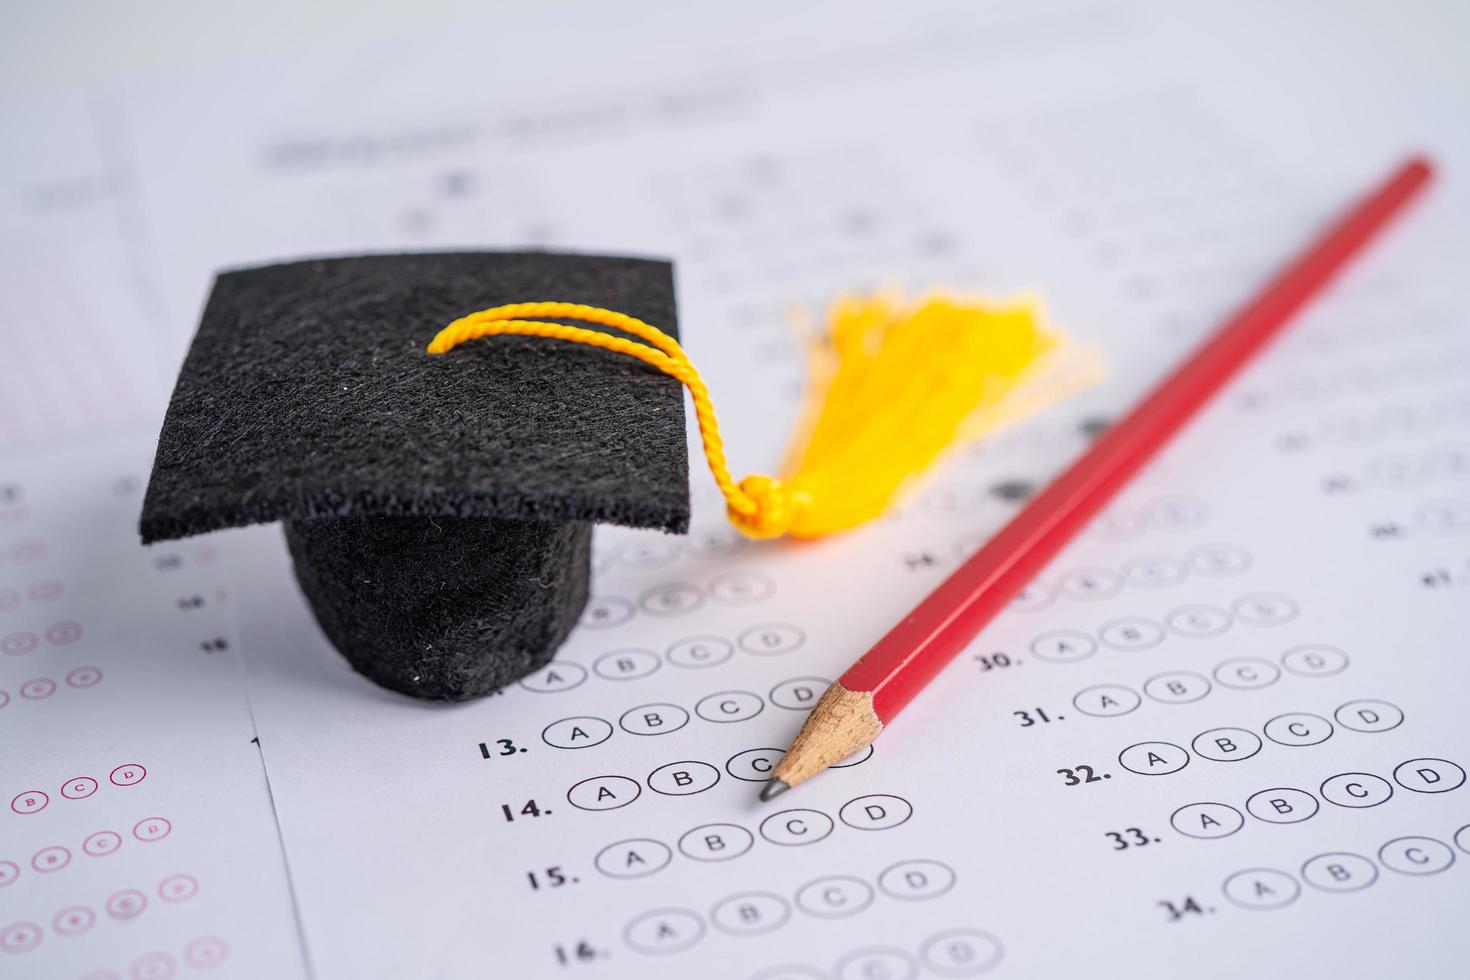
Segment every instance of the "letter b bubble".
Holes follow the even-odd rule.
[[[719,862],[731,860],[742,855],[751,849],[754,839],[749,831],[737,824],[717,823],[694,828],[680,837],[677,843],[679,851],[691,859],[708,862]]]
[[[1368,858],[1349,852],[1334,852],[1317,856],[1305,862],[1302,868],[1302,877],[1308,884],[1325,891],[1344,892],[1360,890],[1376,882],[1379,873],[1376,865]]]
[[[1253,816],[1262,821],[1281,824],[1301,822],[1315,815],[1319,808],[1318,802],[1312,794],[1296,788],[1272,788],[1255,793],[1247,800],[1246,809]]]
[[[657,703],[635,707],[624,713],[619,719],[619,727],[631,734],[643,736],[650,736],[667,734],[683,728],[690,720],[689,712],[674,704]]]
[[[684,761],[664,765],[650,773],[646,781],[650,789],[663,795],[686,796],[702,792],[716,785],[720,777],[719,770],[707,763],[699,761]]]
[[[1261,750],[1262,744],[1260,737],[1247,730],[1236,728],[1219,728],[1204,732],[1194,738],[1191,746],[1196,755],[1217,762],[1233,762],[1250,758]]]

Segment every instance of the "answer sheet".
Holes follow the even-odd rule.
[[[1463,284],[1466,149],[1457,105],[1377,68],[1380,40],[1308,8],[1248,3],[1225,11],[1059,2],[1024,7],[745,4],[733,10],[546,8],[371,45],[127,86],[13,127],[45,135],[6,163],[9,306],[53,336],[0,365],[0,447],[25,450],[0,476],[0,723],[13,733],[0,754],[0,975],[24,977],[529,977],[897,980],[933,976],[1460,976],[1470,949],[1459,920],[1470,896],[1470,731],[1461,702],[1470,685],[1470,311]],[[274,526],[141,550],[135,522],[152,443],[126,430],[156,415],[215,269],[314,253],[525,246],[670,256],[677,264],[681,336],[711,386],[736,471],[768,471],[780,461],[804,375],[799,327],[842,290],[948,286],[1000,296],[1037,292],[1060,327],[1106,352],[1108,382],[951,459],[890,517],[856,533],[809,545],[745,542],[729,526],[695,448],[695,527],[687,538],[600,528],[594,540],[594,600],[553,664],[489,699],[459,706],[409,701],[356,677],[316,630]],[[1432,191],[1252,367],[865,752],[767,805],[755,797],[823,687],[1002,524],[1337,210],[1410,150],[1431,152],[1442,168]]]
[[[780,457],[803,373],[791,310],[811,316],[840,289],[949,283],[999,294],[1037,288],[1061,325],[1108,352],[1109,383],[952,461],[892,517],[859,533],[802,546],[746,543],[730,529],[695,452],[696,526],[688,539],[598,529],[594,600],[552,665],[482,703],[413,703],[358,679],[321,638],[296,592],[277,530],[252,533],[236,567],[254,703],[312,966],[322,976],[826,977],[1167,975],[1187,962],[1192,976],[1452,973],[1470,951],[1451,919],[1470,895],[1464,874],[1470,734],[1457,706],[1468,672],[1455,648],[1467,624],[1466,335],[1463,302],[1443,273],[1444,191],[1421,207],[1230,391],[865,753],[767,806],[755,794],[822,688],[1187,350],[1401,148],[1391,133],[1351,168],[1292,160],[1213,95],[1117,53],[1152,43],[1124,11],[1077,14],[955,25],[965,44],[1009,45],[1014,60],[982,70],[926,40],[883,35],[856,46],[871,77],[794,71],[779,60],[632,77],[549,104],[501,109],[493,94],[417,116],[398,105],[398,86],[453,88],[422,63],[375,88],[370,108],[329,116],[292,102],[205,142],[208,165],[169,170],[168,113],[140,121],[171,269],[239,261],[317,250],[497,243],[672,253],[678,263],[682,336],[711,383],[737,470],[767,469]],[[1084,100],[1048,78],[1048,68],[1110,79]],[[224,218],[220,255],[195,247]],[[986,94],[961,108],[943,96],[958,87]],[[1035,80],[1022,94],[1005,88],[1010,71]]]
[[[0,483],[0,747],[0,975],[19,978],[74,977],[155,980],[203,970],[226,976],[302,977],[304,967],[265,776],[245,695],[235,636],[225,610],[231,598],[219,542],[209,537],[146,550],[136,540],[136,518],[152,453],[152,433],[12,459]]]

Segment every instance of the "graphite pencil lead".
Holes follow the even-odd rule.
[[[760,793],[759,797],[762,802],[766,802],[785,792],[791,788],[789,784],[779,779],[771,779],[765,784]]]

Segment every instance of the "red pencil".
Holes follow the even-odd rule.
[[[760,794],[766,801],[870,744],[886,724],[1061,550],[1209,399],[1354,257],[1429,182],[1433,171],[1427,159],[1411,158],[1335,223],[1231,317],[1175,371],[1097,439],[1090,449],[840,677],[820,699]]]

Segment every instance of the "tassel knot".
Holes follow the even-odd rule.
[[[727,506],[727,514],[732,524],[745,535],[754,539],[764,539],[782,536],[789,531],[808,501],[806,494],[794,492],[785,481],[764,474],[754,474],[743,478],[738,487],[752,505],[750,512],[742,512],[733,501]]]

